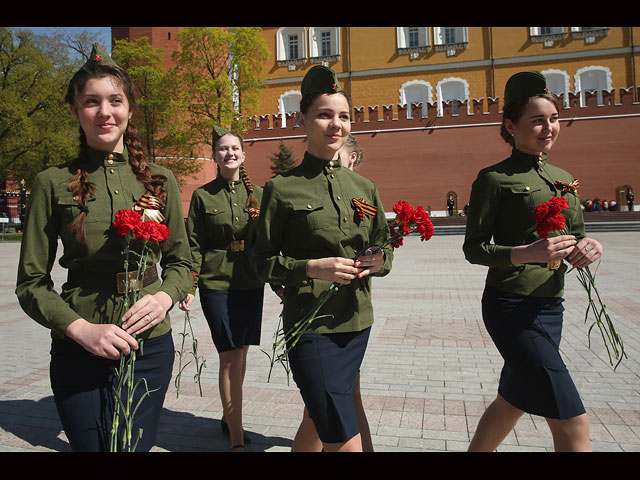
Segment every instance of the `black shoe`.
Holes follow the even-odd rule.
[[[223,417],[220,421],[221,430],[223,434],[230,438],[229,428],[227,422],[226,422]],[[251,443],[251,439],[248,435],[246,431],[243,430],[244,443],[247,444],[247,443]]]

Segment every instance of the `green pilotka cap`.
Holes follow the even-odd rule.
[[[94,67],[98,65],[108,65],[118,67],[118,66],[113,60],[103,47],[96,43],[94,43],[89,58],[85,64],[85,68],[89,68]]]
[[[316,65],[309,70],[302,81],[301,94],[303,97],[307,95],[318,93],[334,93],[343,91],[338,81],[335,73],[331,68],[321,65]]]
[[[520,72],[513,75],[507,82],[505,87],[504,100],[505,104],[508,104],[520,98],[526,98],[542,94],[550,93],[547,87],[546,79],[542,73],[535,71]]]
[[[231,133],[231,131],[220,126],[216,125],[214,125],[212,129],[212,139],[214,143],[218,141],[217,140],[223,136],[228,133]]]

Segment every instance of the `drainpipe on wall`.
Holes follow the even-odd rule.
[[[493,47],[493,27],[489,27],[490,41],[490,55],[491,65],[492,87],[492,98],[496,98],[495,89],[495,67]]]
[[[631,54],[632,75],[633,93],[633,98],[635,103],[639,101],[637,89],[638,85],[636,83],[636,76],[635,57],[635,53],[633,33],[633,28],[634,27],[630,26]]]

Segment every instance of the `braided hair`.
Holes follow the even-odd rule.
[[[79,243],[83,244],[87,243],[85,224],[88,207],[87,203],[90,196],[96,194],[96,187],[93,183],[88,181],[87,162],[87,142],[85,133],[80,126],[80,148],[79,153],[73,164],[75,171],[69,181],[68,189],[73,195],[80,209],[80,213],[67,228],[74,235]],[[122,89],[127,98],[130,110],[134,110],[136,106],[134,88],[133,83],[127,73],[120,67],[113,65],[98,64],[90,66],[85,65],[71,78],[64,100],[71,106],[77,106],[79,96],[89,80],[99,78],[113,78]],[[136,177],[150,193],[160,200],[163,206],[166,202],[166,191],[163,186],[167,179],[165,175],[152,174],[145,156],[140,142],[137,137],[137,129],[130,119],[122,139],[129,152],[129,163]]]

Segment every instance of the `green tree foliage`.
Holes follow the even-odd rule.
[[[293,158],[292,151],[284,145],[284,143],[281,139],[279,146],[279,150],[275,153],[270,156],[270,160],[272,164],[270,168],[273,174],[272,177],[274,177],[280,174],[285,172],[290,169],[296,164],[296,160]]]
[[[171,99],[175,93],[169,87],[164,67],[164,49],[153,47],[147,37],[142,37],[133,42],[126,40],[117,40],[113,48],[112,57],[130,76],[136,88],[136,101],[138,108],[132,121],[138,130],[138,137],[144,145],[147,157],[152,161],[165,166],[171,169],[179,183],[183,183],[186,176],[195,174],[200,170],[201,164],[193,158],[177,157],[173,156],[171,151],[164,151],[158,140],[170,126],[171,122],[180,121],[171,108]]]
[[[58,45],[37,36],[29,31],[0,27],[0,179],[25,180],[28,188],[36,174],[47,167],[59,164],[67,160],[77,152],[78,129],[63,99],[67,82],[75,66],[62,52]]]
[[[262,67],[269,54],[258,27],[187,27],[177,36],[181,49],[173,54],[175,66],[170,75],[170,89],[174,92],[173,105],[175,113],[182,121],[169,125],[162,144],[167,148],[173,147],[176,155],[194,156],[201,151],[211,152],[213,126],[218,125],[242,132],[246,127],[257,97]]]

